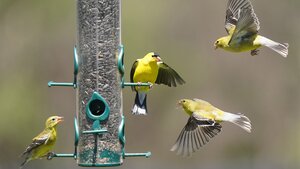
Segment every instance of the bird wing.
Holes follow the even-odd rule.
[[[197,124],[200,126],[213,126],[216,122],[215,120],[211,119],[208,118],[201,115],[201,114],[205,114],[208,112],[202,111],[196,111],[198,112],[193,112],[192,115],[193,118],[197,120]]]
[[[233,33],[230,31],[234,30],[234,29],[237,24],[239,17],[239,13],[240,9],[251,8],[252,8],[252,6],[249,0],[229,0],[227,4],[226,16],[225,21],[225,28],[228,34],[229,34]]]
[[[212,105],[208,102],[197,98],[193,98],[193,102],[194,101],[198,103],[209,105]]]
[[[159,62],[157,63],[159,67],[158,74],[157,78],[155,82],[157,84],[164,84],[169,86],[169,87],[173,86],[176,87],[177,85],[177,83],[181,85],[185,83],[185,82],[175,70],[170,67],[166,64],[162,62]]]
[[[247,39],[249,39],[254,36],[253,35],[257,34],[258,31],[260,27],[259,25],[259,21],[252,7],[251,5],[251,8],[240,8],[239,11],[239,17],[237,22],[236,27],[233,33],[232,34],[231,41],[230,39],[229,45],[235,42],[239,43],[241,41]]]
[[[46,144],[50,137],[51,136],[49,132],[45,132],[45,131],[43,132],[33,139],[32,143],[30,144],[22,154],[23,155],[28,154],[33,150],[40,146],[41,145]]]
[[[198,150],[209,141],[209,139],[213,137],[218,134],[221,130],[222,126],[218,123],[214,122],[212,125],[210,120],[197,117],[195,119],[194,112],[193,115],[189,118],[187,123],[184,128],[183,128],[176,141],[176,142],[171,149],[171,151],[177,151],[177,155],[189,156],[194,152]]]
[[[130,82],[133,83],[134,82],[133,79],[134,74],[136,69],[139,62],[137,59],[133,64],[130,72]],[[133,91],[135,91],[135,87],[133,86],[131,87]]]

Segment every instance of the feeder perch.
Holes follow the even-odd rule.
[[[64,82],[59,82],[49,81],[48,83],[48,87],[57,86],[69,87],[73,87],[75,89],[77,86],[77,82],[78,66],[78,57],[76,49],[76,47],[74,47],[74,79],[72,83]]]

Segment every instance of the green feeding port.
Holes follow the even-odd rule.
[[[105,103],[101,100],[94,100],[90,102],[89,107],[91,114],[95,116],[100,116],[104,113],[106,108]]]
[[[101,127],[101,121],[104,121],[108,119],[110,113],[110,109],[107,102],[106,101],[98,92],[94,92],[91,98],[87,104],[86,109],[86,114],[89,119],[93,120],[92,130],[90,130],[82,131],[83,134],[100,134],[107,133],[107,129]]]
[[[110,112],[110,109],[106,101],[98,92],[94,92],[91,98],[86,107],[86,113],[89,118],[93,120],[98,120],[102,121],[107,120],[108,117]]]

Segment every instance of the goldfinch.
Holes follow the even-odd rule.
[[[146,115],[147,113],[147,106],[146,101],[147,97],[147,93],[150,89],[154,83],[159,84],[164,84],[170,87],[174,86],[175,87],[179,84],[181,85],[185,83],[185,82],[176,71],[163,62],[162,61],[158,54],[154,53],[155,52],[150,52],[141,59],[137,59],[133,64],[130,74],[130,81],[136,83],[149,83],[152,85],[148,86],[136,86],[131,88],[135,91],[136,91],[135,102],[132,109],[132,114],[142,115]]]
[[[47,157],[48,154],[52,149],[56,141],[57,137],[56,128],[57,124],[63,121],[63,117],[57,116],[51,116],[46,120],[45,129],[37,136],[33,138],[32,142],[26,149],[22,154],[22,156],[25,156],[25,160],[21,165],[20,167],[22,167],[28,162],[32,160],[39,159],[45,157]]]
[[[251,123],[249,119],[245,116],[241,114],[235,114],[223,111],[215,107],[209,103],[203,100],[197,99],[189,100],[191,99],[183,99],[178,102],[179,105],[181,105],[185,112],[190,116],[187,123],[180,133],[178,138],[176,142],[171,149],[171,151],[177,151],[177,155],[190,156],[194,152],[198,150],[209,141],[210,138],[212,138],[220,132],[222,127],[220,123],[226,121],[231,122],[237,125],[249,133],[251,132]]]
[[[229,0],[227,6],[226,16],[225,23],[225,28],[228,34],[227,36],[222,37],[215,41],[214,45],[216,49],[218,48],[222,48],[227,51],[234,52],[238,52],[251,51],[251,55],[258,55],[258,47],[265,46],[273,50],[284,57],[287,57],[288,53],[288,47],[289,47],[288,43],[279,43],[257,34],[260,28],[258,19],[249,0]]]

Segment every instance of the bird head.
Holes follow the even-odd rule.
[[[159,54],[158,54],[154,52],[151,52],[149,53],[144,57],[147,61],[152,62],[161,62],[161,58],[160,58]]]
[[[215,49],[221,48],[225,48],[223,47],[227,44],[226,41],[227,39],[224,37],[217,39],[214,43],[214,45]]]
[[[55,127],[57,124],[63,121],[63,117],[57,116],[53,116],[49,117],[46,121],[46,127],[49,128]]]
[[[182,99],[178,101],[178,105],[183,107],[184,109],[187,108],[190,102],[190,100],[188,99]]]
[[[188,99],[182,99],[180,100],[179,100],[177,104],[179,105],[177,106],[182,106],[182,107],[185,111],[185,112],[189,114],[193,113],[190,111],[191,105],[192,100]]]

